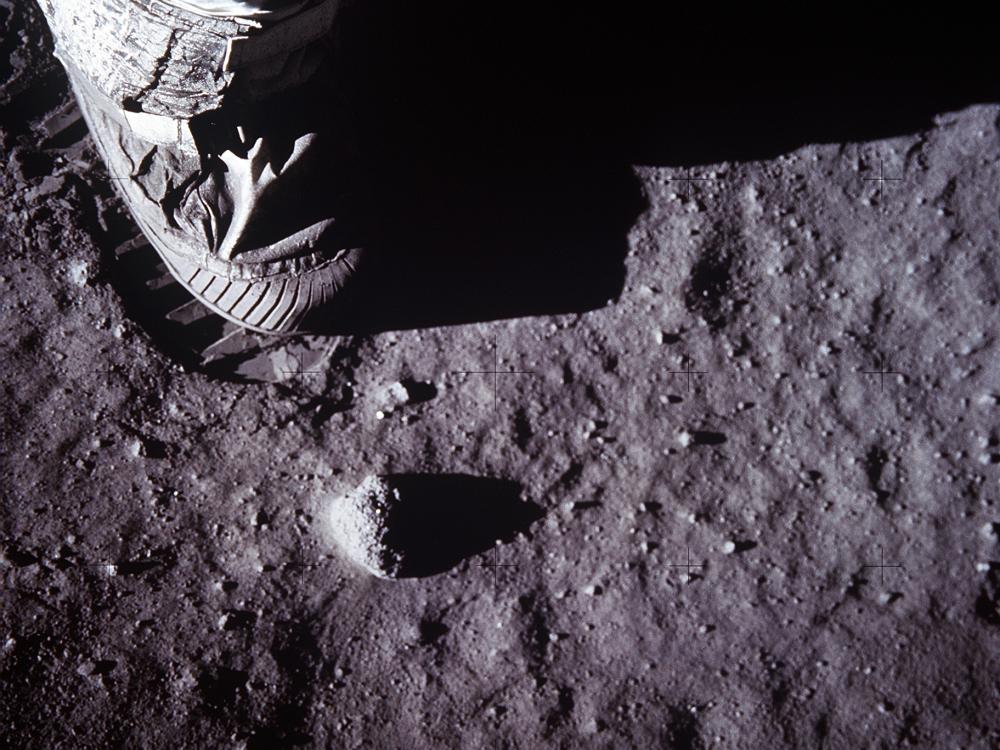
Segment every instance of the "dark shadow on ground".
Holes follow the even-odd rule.
[[[1000,101],[993,73],[996,54],[930,56],[916,44],[908,52],[886,47],[842,48],[816,46],[811,35],[794,48],[788,38],[762,39],[741,29],[721,31],[716,17],[692,22],[608,5],[595,12],[544,6],[471,6],[467,3],[367,0],[346,8],[339,20],[338,68],[356,123],[365,173],[357,181],[370,196],[370,240],[376,259],[337,309],[321,311],[320,333],[345,334],[457,324],[542,314],[579,313],[605,306],[622,292],[629,230],[647,204],[629,165],[657,165],[686,169],[719,162],[768,159],[814,142],[849,143],[902,135],[930,127],[934,116],[975,103]],[[12,162],[33,174],[44,174],[63,150],[57,138],[32,149],[29,125],[67,97],[64,77],[47,52],[47,33],[33,30],[43,43],[23,45],[49,71],[37,80],[18,74],[4,85],[0,113],[8,139],[22,138]],[[171,328],[157,308],[144,326],[161,347],[197,367],[197,355],[185,354],[189,329]],[[145,288],[128,289],[118,281],[134,271],[123,268],[115,282],[132,311],[144,307]],[[95,232],[107,255],[128,238],[128,231]],[[5,28],[17,20],[0,8]],[[0,51],[15,49],[5,36]]]
[[[520,499],[520,486],[514,481],[455,474],[437,475],[403,474],[393,476],[393,483],[399,488],[400,496],[408,499],[394,510],[387,546],[404,551],[406,562],[402,577],[426,577],[447,571],[467,559],[491,549],[497,540],[510,541],[518,532],[527,532],[531,524],[544,516],[541,507]]]
[[[1000,87],[995,83],[969,79],[963,81],[848,79],[827,77],[816,80],[711,81],[678,84],[654,97],[670,105],[641,107],[630,121],[623,124],[617,136],[630,163],[688,168],[722,162],[742,162],[771,159],[813,143],[861,143],[916,133],[931,127],[935,117],[977,103],[1000,101]]]
[[[375,261],[350,303],[348,320],[341,316],[334,333],[357,333],[466,323],[544,314],[578,313],[604,306],[622,293],[629,230],[646,206],[638,180],[617,151],[594,143],[591,123],[604,118],[603,103],[596,99],[571,108],[544,80],[547,70],[528,71],[522,58],[526,35],[509,35],[469,18],[467,9],[393,1],[360,4],[344,17],[340,50],[344,82],[356,116],[364,159],[370,168],[375,222],[380,234]]]
[[[772,158],[809,143],[863,141],[914,132],[930,125],[934,115],[998,97],[995,86],[962,74],[934,81],[920,80],[919,58],[887,68],[868,51],[755,46],[752,38],[737,35],[736,46],[713,33],[656,17],[655,13],[602,8],[599,14],[533,6],[498,6],[473,13],[466,3],[373,0],[356,5],[342,15],[339,64],[354,108],[373,187],[374,221],[381,233],[376,261],[330,332],[353,333],[473,322],[527,315],[582,312],[605,305],[621,292],[628,230],[646,205],[630,164],[693,167],[711,163]],[[914,73],[915,80],[876,80],[885,71]]]

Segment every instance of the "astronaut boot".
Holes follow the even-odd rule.
[[[341,0],[93,0],[87,3],[40,0],[61,60],[109,174],[137,223],[176,279],[210,310],[244,327],[261,333],[287,333],[320,329],[331,302],[357,274],[366,256],[360,167],[332,71],[332,30]]]

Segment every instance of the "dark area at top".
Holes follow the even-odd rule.
[[[811,38],[798,50],[745,36],[728,37],[683,21],[603,8],[601,14],[523,6],[473,10],[453,3],[413,3],[387,0],[357,4],[342,18],[341,63],[370,173],[382,257],[371,287],[361,286],[346,332],[453,324],[538,314],[580,312],[605,305],[622,291],[628,229],[646,206],[630,164],[690,167],[719,162],[767,159],[810,143],[862,141],[912,133],[930,125],[933,115],[1000,97],[983,61],[951,57],[951,76],[929,81],[922,57],[892,55],[886,50],[809,47]]]
[[[681,177],[705,164],[774,158],[811,142],[849,143],[901,135],[927,128],[935,115],[975,103],[1000,100],[990,52],[932,56],[917,38],[890,48],[877,29],[844,37],[840,47],[808,35],[763,37],[750,28],[735,31],[718,23],[603,7],[600,12],[509,5],[474,9],[458,3],[414,3],[401,0],[369,0],[346,7],[338,25],[337,67],[361,147],[358,192],[370,196],[369,239],[377,258],[339,310],[323,311],[325,333],[363,333],[592,310],[614,301],[623,290],[629,229],[646,206],[631,164],[673,166]],[[29,121],[68,96],[62,72],[47,58],[46,86],[6,91],[0,115],[10,136],[27,135]],[[163,325],[162,313],[140,314],[148,294],[136,294],[129,308],[152,331]],[[19,157],[22,170],[44,175],[49,161],[29,152]],[[127,221],[101,241],[109,252],[135,231]],[[0,43],[0,66],[5,65],[18,37],[11,32]],[[330,94],[329,109],[342,107],[340,95]],[[698,184],[680,186],[690,195]]]

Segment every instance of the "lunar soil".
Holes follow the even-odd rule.
[[[207,365],[205,320],[165,321],[118,250],[142,244],[82,124],[37,8],[0,0],[0,152],[0,338],[3,396],[0,406],[0,748],[988,748],[1000,746],[1000,507],[1000,377],[998,371],[1000,104],[968,100],[864,139],[806,137],[774,153],[611,159],[530,172],[534,151],[505,171],[502,150],[475,164],[498,179],[469,187],[463,163],[382,156],[389,248],[454,246],[428,261],[427,286],[387,283],[365,330],[279,341],[251,336]],[[336,505],[371,475],[397,481],[400,513],[377,521],[360,505],[333,524]],[[421,144],[440,155],[416,112],[413,139],[397,141],[400,154]],[[462,265],[481,250],[505,255],[510,267]]]

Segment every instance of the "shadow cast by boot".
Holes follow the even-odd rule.
[[[475,17],[460,3],[371,0],[347,8],[338,23],[341,82],[352,108],[371,199],[376,257],[358,284],[337,297],[336,307],[318,311],[317,333],[346,334],[475,322],[538,314],[579,313],[605,306],[623,290],[629,230],[647,204],[630,164],[693,168],[709,164],[772,158],[809,143],[863,142],[917,132],[932,125],[934,116],[975,103],[1000,101],[990,66],[962,57],[937,79],[918,75],[949,62],[922,56],[898,61],[888,76],[866,56],[861,69],[844,67],[845,55],[779,48],[769,61],[755,45],[752,66],[739,66],[737,49],[717,58],[725,68],[713,71],[690,29],[604,8],[598,17],[543,8],[497,7]],[[161,286],[152,252],[109,273],[129,316],[138,321],[161,351],[193,368],[206,368],[201,349],[222,327],[218,320],[177,325],[164,316],[187,300],[176,285]],[[81,207],[77,220],[93,237],[111,267],[136,229],[109,188],[94,188],[90,175],[72,176],[82,193],[99,192],[98,207]],[[63,73],[54,68],[2,105],[11,120],[26,119],[10,132],[21,137],[33,131],[29,125],[69,97]],[[80,122],[53,140],[16,146],[13,164],[39,177],[81,144]],[[211,366],[215,376],[237,379],[243,353]],[[52,46],[39,14],[33,10],[32,46],[45,50]],[[274,120],[293,120],[283,108],[273,107]],[[330,182],[315,185],[316,194],[330,193]],[[316,92],[334,110],[329,92]],[[163,290],[151,296],[148,279]],[[350,210],[337,215],[351,224]],[[909,81],[898,76],[912,68]]]
[[[585,312],[611,303],[622,291],[629,229],[647,205],[630,164],[691,168],[713,163],[771,159],[810,143],[863,141],[916,132],[931,125],[935,115],[976,102],[997,100],[995,84],[969,77],[938,82],[879,79],[866,68],[851,70],[840,56],[817,50],[779,50],[770,61],[755,51],[753,67],[730,64],[715,70],[684,27],[659,25],[654,13],[602,10],[599,17],[541,9],[504,8],[472,16],[462,4],[450,2],[408,3],[403,0],[372,0],[346,11],[340,24],[339,64],[354,107],[372,185],[373,219],[381,234],[370,272],[326,319],[326,333],[363,333],[465,323],[531,315]]]
[[[394,510],[392,527],[386,542],[387,546],[405,551],[406,562],[402,577],[426,577],[450,570],[464,560],[491,549],[497,540],[510,542],[517,533],[527,532],[530,526],[544,515],[539,506],[520,499],[520,486],[513,481],[456,474],[435,475],[403,474],[393,476],[393,481],[407,501]]]
[[[875,141],[919,133],[934,126],[935,118],[974,104],[1000,101],[1000,87],[995,82],[971,77],[958,80],[912,80],[903,78],[849,77],[846,70],[840,77],[825,76],[808,82],[789,79],[721,80],[659,83],[651,86],[652,95],[612,136],[622,145],[624,158],[631,163],[682,168],[693,168],[709,164],[771,160],[810,144],[865,144],[870,149]]]
[[[411,173],[410,200],[383,200],[382,207],[395,205],[395,212],[383,228],[383,242],[342,308],[347,311],[325,333],[357,334],[468,323],[536,315],[578,313],[603,307],[620,295],[625,279],[624,261],[627,229],[640,213],[634,197],[638,189],[627,169],[578,163],[573,169],[537,162],[509,163],[465,177],[455,174],[444,176],[419,169]]]
[[[572,107],[537,81],[523,79],[518,61],[493,30],[477,26],[459,33],[441,24],[441,6],[416,7],[402,2],[375,2],[344,16],[339,51],[344,80],[355,113],[372,199],[372,219],[379,233],[373,262],[325,333],[362,333],[457,324],[543,314],[578,313],[602,307],[622,293],[629,230],[646,206],[638,181],[613,144],[598,143],[590,123],[603,117],[600,101]]]

